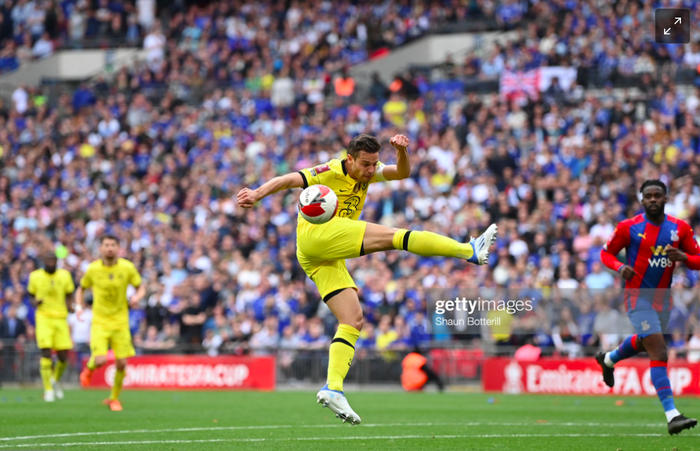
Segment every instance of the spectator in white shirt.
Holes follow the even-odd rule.
[[[107,113],[103,119],[99,122],[98,126],[98,130],[101,136],[108,138],[117,135],[121,130],[121,128],[118,120],[114,118],[110,111],[107,111]]]
[[[51,40],[48,33],[44,32],[41,36],[35,43],[32,50],[32,53],[35,58],[44,58],[49,56],[53,54],[54,48],[53,42]]]
[[[29,96],[25,88],[25,85],[21,85],[21,86],[14,90],[13,95],[12,93],[12,98],[16,112],[23,114],[28,108]]]
[[[294,82],[289,76],[289,71],[286,67],[282,69],[279,75],[272,84],[271,91],[271,102],[274,107],[286,107],[291,106],[294,102]]]
[[[593,226],[590,231],[590,235],[593,239],[595,241],[605,242],[609,239],[615,229],[605,214],[599,216],[598,223]]]
[[[165,49],[167,42],[165,37],[161,31],[160,23],[157,23],[150,33],[144,38],[144,49],[146,50],[147,54],[146,58],[150,69],[155,72],[159,71],[163,63],[165,56]]]

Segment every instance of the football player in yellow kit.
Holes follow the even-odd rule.
[[[396,135],[389,140],[397,152],[397,165],[384,165],[379,160],[380,143],[375,137],[363,134],[354,138],[348,146],[346,159],[334,159],[325,164],[273,178],[255,190],[243,188],[237,195],[239,205],[247,209],[268,195],[290,188],[305,188],[311,185],[322,184],[332,189],[338,197],[338,209],[335,217],[323,224],[310,224],[299,214],[297,228],[297,257],[305,272],[317,286],[322,297],[339,322],[339,327],[331,343],[327,383],[317,395],[317,402],[332,409],[338,418],[358,425],[362,420],[350,407],[343,393],[343,383],[354,356],[354,347],[363,325],[363,313],[357,293],[357,287],[346,269],[345,260],[380,251],[405,250],[421,256],[439,256],[460,258],[478,265],[487,264],[489,247],[496,241],[497,227],[493,224],[479,237],[465,244],[431,232],[391,228],[359,220],[369,185],[373,183],[408,178],[411,171],[408,153],[409,139],[403,135]]]
[[[30,273],[27,291],[31,296],[36,309],[36,333],[37,345],[41,351],[40,366],[40,372],[44,389],[44,401],[53,402],[56,398],[63,399],[63,392],[58,382],[65,369],[68,352],[73,346],[67,321],[68,312],[72,312],[73,295],[75,288],[71,274],[67,270],[57,268],[58,259],[55,254],[48,254],[43,259],[44,267]],[[51,350],[56,350],[58,359],[52,371]]]
[[[119,244],[116,237],[108,235],[102,237],[100,248],[101,258],[91,263],[82,278],[76,294],[76,301],[79,316],[83,306],[84,290],[92,288],[93,292],[93,315],[90,340],[91,356],[80,376],[82,386],[89,386],[94,370],[106,363],[109,347],[113,350],[116,361],[116,369],[115,378],[110,397],[103,402],[113,411],[121,411],[122,407],[118,398],[122,388],[125,375],[127,358],[135,355],[129,324],[129,307],[135,307],[145,295],[145,287],[137,270],[133,263],[118,256]],[[131,299],[127,300],[127,288],[129,284],[138,289]]]

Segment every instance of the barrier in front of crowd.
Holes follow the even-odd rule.
[[[489,358],[483,361],[481,377],[483,390],[489,392],[498,392],[512,394],[527,393],[597,395],[656,395],[656,391],[651,379],[649,359],[637,358],[622,361],[615,365],[615,387],[611,389],[604,384],[598,364],[592,359],[575,359],[545,358],[530,362],[517,361],[510,358]],[[675,359],[668,364],[668,374],[675,396],[684,395],[700,395],[700,363],[690,363],[684,359]]]
[[[616,366],[616,387],[612,392],[604,386],[596,363],[592,357],[598,348],[583,348],[576,358],[558,357],[554,348],[542,348],[543,357],[534,362],[518,362],[512,359],[516,348],[507,346],[494,347],[482,341],[479,345],[452,341],[432,344],[424,352],[432,368],[449,385],[481,385],[485,391],[508,393],[549,393],[638,395],[655,394],[649,373],[649,360],[640,358],[622,362]],[[199,345],[179,344],[168,349],[154,350],[137,349],[138,356],[129,359],[125,387],[130,388],[167,389],[227,389],[272,390],[278,387],[309,386],[324,385],[327,376],[328,350],[303,348],[229,349],[210,355]],[[400,386],[401,362],[410,349],[381,350],[358,348],[345,382],[358,386],[379,385]],[[0,382],[40,385],[39,362],[40,352],[32,342],[0,341]],[[688,363],[680,354],[669,362],[669,377],[677,395],[700,395],[700,365]],[[62,379],[69,384],[77,384],[79,373],[89,355],[88,347],[80,346],[69,353],[69,365]],[[96,372],[92,381],[96,387],[108,388],[113,380],[114,360],[110,357],[107,365]]]
[[[129,359],[124,384],[124,388],[165,389],[229,389],[274,390],[276,386],[276,364],[274,356],[218,356],[214,357],[187,355],[163,355],[159,356],[137,356]],[[94,372],[90,388],[104,388],[112,386],[116,369],[116,363],[112,360]]]

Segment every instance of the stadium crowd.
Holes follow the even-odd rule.
[[[516,25],[524,16],[519,7],[501,21],[502,11],[513,9],[512,0],[492,2],[474,1],[465,6],[455,0],[436,2],[376,2],[360,1],[339,3],[303,1],[282,2],[268,0],[254,3],[237,1],[190,2],[186,1],[164,2],[153,0],[9,0],[0,5],[0,40],[3,50],[0,59],[0,72],[12,71],[27,61],[50,56],[57,47],[79,48],[86,46],[110,47],[144,45],[154,58],[162,56],[162,47],[172,44],[194,53],[198,50],[220,55],[223,62],[228,52],[241,52],[249,62],[252,57],[263,60],[263,66],[253,68],[251,78],[261,71],[267,74],[281,70],[280,56],[301,54],[306,59],[326,59],[326,53],[334,60],[342,59],[344,64],[353,64],[366,60],[370,54],[381,53],[423,35],[431,27],[468,20],[498,19],[495,27],[506,28]],[[230,69],[234,68],[240,62],[235,60]]]
[[[610,288],[618,281],[599,265],[600,250],[618,221],[641,212],[636,191],[646,178],[660,178],[671,188],[666,212],[685,220],[700,234],[700,143],[697,123],[700,88],[684,95],[667,76],[650,75],[639,96],[611,90],[549,93],[523,104],[469,92],[464,99],[445,98],[417,89],[422,80],[407,75],[388,86],[376,78],[367,99],[357,96],[342,70],[355,59],[343,51],[354,48],[343,33],[360,34],[350,18],[352,7],[339,6],[340,15],[320,8],[307,24],[304,5],[287,10],[277,38],[249,27],[252,20],[231,19],[222,30],[211,25],[227,15],[223,5],[206,10],[208,15],[182,14],[146,35],[147,61],[119,71],[113,80],[97,79],[50,105],[41,89],[19,87],[0,113],[0,250],[1,307],[0,338],[33,339],[33,311],[26,292],[27,277],[44,251],[57,248],[68,255],[60,262],[78,280],[96,255],[100,236],[107,232],[120,238],[123,255],[137,265],[149,290],[145,302],[129,316],[135,344],[141,351],[163,351],[185,343],[213,354],[261,352],[276,346],[315,349],[327,346],[336,322],[295,260],[296,191],[271,196],[251,211],[238,207],[233,196],[244,186],[255,188],[276,175],[343,157],[343,147],[358,132],[374,133],[389,150],[388,139],[398,132],[411,137],[412,173],[410,179],[371,186],[362,218],[394,227],[434,231],[464,241],[497,221],[501,233],[488,268],[471,266],[460,261],[416,257],[403,252],[372,255],[346,262],[360,290],[367,318],[358,347],[402,350],[429,343],[424,300],[431,288],[501,286],[536,288],[543,298],[534,315],[515,319],[511,334],[483,334],[483,339],[513,346],[530,341],[575,355],[583,345],[610,347],[628,330],[621,324],[618,334],[609,334],[620,305],[557,295],[558,291]],[[679,268],[678,286],[687,288],[674,313],[682,329],[675,348],[683,350],[698,318],[697,274]],[[298,52],[284,52],[292,42],[301,22],[309,27],[297,42]],[[310,34],[323,37],[329,46],[305,50]],[[539,2],[558,14],[571,6],[567,1]],[[395,17],[423,17],[398,3]],[[381,161],[392,163],[393,151],[382,150]],[[85,344],[85,325],[76,324],[82,335],[74,341]],[[190,90],[198,87],[203,100],[195,102]],[[512,17],[514,12],[498,8],[499,17]],[[310,25],[328,22],[317,31]]]
[[[442,64],[440,76],[447,78],[478,78],[483,80],[498,79],[504,71],[526,71],[543,66],[561,66],[578,68],[580,85],[587,86],[592,82],[603,84],[610,82],[615,83],[628,79],[654,73],[661,67],[669,67],[697,69],[700,64],[700,31],[691,30],[691,45],[662,45],[654,43],[654,8],[663,7],[659,2],[641,2],[625,0],[617,2],[602,2],[584,1],[568,2],[557,0],[534,2],[527,10],[527,16],[533,19],[515,29],[516,34],[488,52],[481,51],[477,48],[465,55],[458,65],[451,56]],[[679,7],[689,8],[691,12],[691,24],[700,21],[700,8],[695,1],[676,2]],[[522,11],[517,2],[508,2],[513,8],[502,8],[507,16],[511,16],[510,11]]]

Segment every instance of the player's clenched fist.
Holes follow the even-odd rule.
[[[673,262],[684,262],[688,260],[688,255],[684,252],[677,248],[667,245],[665,249],[664,249],[668,258]]]
[[[248,188],[244,188],[237,194],[237,200],[240,206],[244,208],[252,208],[259,199],[258,195],[255,191]]]
[[[399,134],[391,138],[390,143],[394,146],[396,150],[406,150],[409,144],[409,140],[406,136]]]
[[[637,274],[632,267],[628,265],[624,265],[620,270],[621,277],[625,280],[629,280],[631,279]]]

